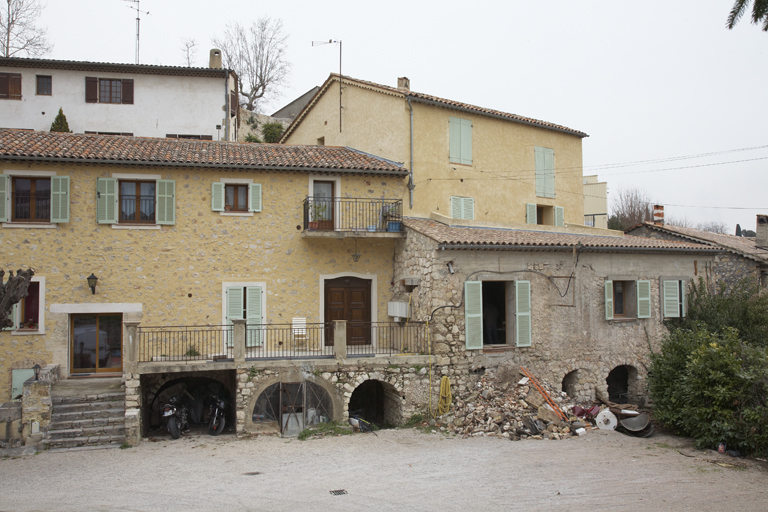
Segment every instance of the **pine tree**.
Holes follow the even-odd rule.
[[[63,112],[61,107],[56,117],[51,125],[50,132],[58,132],[71,133],[68,124],[66,117]]]
[[[742,230],[739,224],[737,224],[736,227],[735,236],[740,237],[742,236]]]

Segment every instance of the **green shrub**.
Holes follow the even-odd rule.
[[[265,123],[261,126],[261,130],[263,137],[264,142],[269,143],[278,143],[282,136],[284,128],[282,124],[278,122],[273,122],[271,123]]]
[[[245,136],[244,141],[248,143],[261,143],[262,141],[255,135],[251,133],[250,133]]]

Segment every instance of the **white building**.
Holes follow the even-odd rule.
[[[66,116],[71,131],[78,133],[88,133],[236,141],[238,104],[236,75],[233,70],[222,69],[220,50],[211,50],[209,68],[104,63],[20,58],[0,58],[0,128],[9,128],[48,131],[60,107]]]

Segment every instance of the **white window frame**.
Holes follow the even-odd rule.
[[[11,333],[13,336],[22,335],[20,336],[31,335],[41,335],[45,334],[45,276],[38,276],[36,275],[31,278],[31,282],[39,283],[39,295],[38,300],[39,304],[38,319],[38,329],[34,330],[19,330],[18,328],[14,328]],[[17,306],[14,311],[14,325],[16,326],[20,324],[21,318],[20,319],[21,311],[20,303],[17,303]]]
[[[308,180],[308,192],[307,197],[314,197],[314,182],[317,181],[334,182],[334,193],[333,200],[334,208],[333,216],[334,222],[334,230],[338,229],[340,220],[340,211],[339,211],[341,194],[341,177],[321,175],[309,175]]]
[[[234,185],[237,184],[243,184],[250,185],[254,183],[254,180],[249,178],[220,178],[219,182],[225,185],[230,184]],[[219,211],[219,216],[244,217],[253,217],[255,212],[251,211],[245,212]],[[251,198],[247,197],[249,210],[252,206],[250,203]],[[263,207],[263,194],[264,190],[262,185],[262,209]]]
[[[605,302],[604,312],[607,322],[617,322],[643,320],[648,319],[653,317],[652,310],[652,288],[651,290],[652,279],[621,276],[619,277],[608,277],[604,278],[603,295]],[[624,307],[626,312],[627,304],[634,304],[634,316],[629,316],[625,313],[618,317],[615,312],[615,282],[634,283],[634,295],[628,298],[626,290],[624,292]],[[648,283],[648,316],[640,316],[640,304],[639,287],[641,282]],[[611,293],[610,305],[611,311],[611,318],[607,318],[607,310],[608,306],[607,297],[607,288],[610,281]]]
[[[163,179],[161,174],[144,174],[122,173],[112,173],[110,177],[118,180],[116,194],[119,199],[119,193],[120,180],[139,180],[148,181],[153,180],[157,181]],[[118,222],[110,225],[112,229],[143,230],[162,230],[162,225],[156,223],[152,224],[141,225],[135,224],[121,224],[119,221],[119,209],[116,214],[118,217]],[[156,222],[157,220],[157,205],[155,205],[155,210]]]
[[[57,223],[45,222],[2,222],[2,228],[15,228],[38,229],[57,229]],[[54,171],[21,170],[20,170],[6,170],[1,173],[11,177],[28,177],[32,178],[37,177],[54,177],[58,174]],[[12,208],[12,202],[9,198],[8,203]]]

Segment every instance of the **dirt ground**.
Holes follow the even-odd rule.
[[[513,441],[481,437],[466,439],[403,429],[379,431],[377,436],[365,434],[306,440],[260,437],[240,440],[226,434],[218,438],[194,434],[175,441],[169,437],[141,443],[137,448],[50,452],[0,460],[0,511],[72,510],[135,511],[257,510],[262,511],[374,511],[429,510],[450,511],[627,510],[694,511],[713,510],[768,511],[768,464],[692,449],[689,441],[660,433],[643,440],[618,433],[593,430],[583,437],[557,441]],[[347,494],[333,495],[331,490],[344,490]]]

